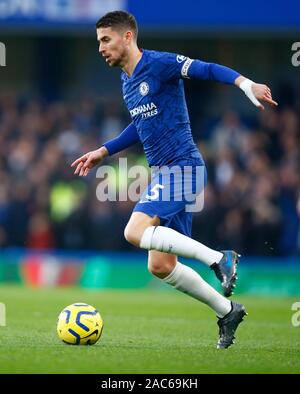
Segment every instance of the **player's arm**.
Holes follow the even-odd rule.
[[[277,103],[273,100],[270,88],[266,85],[262,84],[258,84],[244,77],[234,70],[225,66],[213,63],[208,63],[198,60],[188,59],[186,62],[189,66],[181,69],[183,77],[203,79],[206,80],[212,80],[229,84],[233,84],[240,88],[252,102],[253,104],[261,109],[264,109],[263,105],[257,100],[265,101],[273,106],[277,106]],[[190,64],[187,63],[190,60]]]
[[[74,174],[78,174],[80,176],[86,176],[92,168],[101,163],[105,157],[110,156],[127,148],[131,146],[140,141],[135,125],[132,123],[127,126],[119,136],[105,143],[98,150],[91,151],[80,157],[71,164],[71,167],[76,167]]]

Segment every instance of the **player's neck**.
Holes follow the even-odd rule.
[[[137,46],[130,51],[126,60],[125,61],[123,67],[122,65],[122,70],[130,77],[133,73],[136,67],[142,56],[142,50],[141,52]]]

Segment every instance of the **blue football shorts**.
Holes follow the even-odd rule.
[[[204,189],[206,184],[207,176],[205,164],[195,165],[193,161],[190,162],[186,161],[184,163],[174,164],[168,166],[156,167],[151,167],[151,181],[147,188],[143,191],[139,201],[134,208],[132,212],[142,212],[151,217],[160,217],[160,225],[171,228],[191,238],[193,213],[201,211],[203,207],[204,199]]]

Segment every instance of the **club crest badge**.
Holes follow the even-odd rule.
[[[139,89],[140,93],[142,96],[146,96],[147,95],[149,91],[149,87],[148,83],[144,82],[143,81],[140,85]]]

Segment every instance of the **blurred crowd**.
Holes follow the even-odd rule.
[[[95,195],[99,181],[94,170],[87,178],[80,178],[74,175],[70,165],[78,156],[96,148],[109,139],[115,137],[126,125],[129,119],[118,102],[102,102],[100,98],[92,97],[48,103],[37,97],[29,97],[13,94],[1,94],[0,99],[0,246],[11,247],[104,250],[135,250],[124,238],[123,231],[135,203],[128,201],[100,202]],[[235,249],[244,254],[253,255],[296,255],[300,253],[300,135],[299,112],[295,106],[286,106],[278,109],[267,109],[250,122],[240,118],[236,112],[228,111],[203,132],[201,118],[193,130],[195,140],[206,161],[208,173],[204,210],[193,217],[193,237],[213,248],[222,249]],[[141,146],[136,145],[108,160],[105,164],[117,165],[119,157],[129,157],[131,163],[146,163]]]

